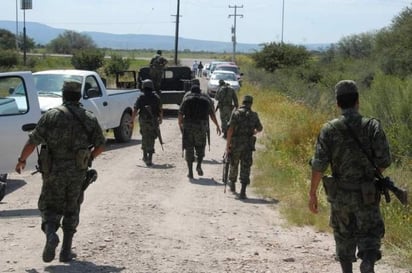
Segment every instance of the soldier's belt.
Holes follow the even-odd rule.
[[[352,191],[360,191],[361,189],[361,184],[350,183],[346,182],[338,181],[338,188],[345,190]]]

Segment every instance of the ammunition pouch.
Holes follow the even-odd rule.
[[[377,195],[377,191],[376,186],[374,182],[365,182],[367,183],[362,183],[360,186],[361,190],[363,203],[366,205],[374,204],[375,203],[379,200],[379,196]]]
[[[40,151],[38,155],[38,171],[44,175],[48,175],[51,171],[52,167],[52,158],[50,153],[46,145],[41,145],[41,147]]]
[[[91,155],[91,151],[90,150],[86,148],[87,149],[79,149],[76,153],[76,158],[75,160],[76,164],[76,168],[83,170],[87,169],[89,165]]]
[[[333,176],[323,176],[322,181],[325,192],[327,196],[327,201],[331,203],[335,201],[338,188],[338,184],[336,180]]]

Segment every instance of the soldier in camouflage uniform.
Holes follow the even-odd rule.
[[[162,51],[158,50],[156,55],[151,59],[150,64],[150,75],[153,82],[155,91],[159,94],[160,94],[161,83],[164,71],[164,69],[168,62],[167,59],[162,56]]]
[[[256,139],[255,135],[263,130],[263,127],[257,113],[251,110],[251,107],[253,103],[253,97],[249,95],[245,95],[242,101],[242,105],[238,109],[233,111],[228,124],[226,151],[227,154],[230,154],[230,162],[229,181],[230,189],[234,194],[236,190],[235,184],[237,179],[239,162],[240,164],[240,169],[239,178],[242,188],[241,186],[240,199],[246,199],[246,188],[249,183],[250,185],[250,170],[253,163],[252,155],[255,148],[255,143]]]
[[[221,132],[214,111],[213,101],[207,95],[201,94],[201,91],[198,85],[193,85],[191,88],[191,92],[186,95],[185,96],[180,106],[178,116],[178,123],[182,133],[182,147],[185,151],[185,157],[188,167],[188,176],[191,180],[193,177],[193,172],[192,165],[195,160],[195,153],[196,151],[197,165],[196,170],[199,176],[203,176],[203,172],[201,165],[205,154],[206,140],[209,130],[209,116],[216,126],[217,132],[220,136]]]
[[[238,108],[238,100],[237,95],[234,89],[224,82],[224,80],[219,80],[219,86],[220,86],[216,94],[215,98],[218,102],[217,106],[217,110],[218,108],[220,113],[221,125],[224,139],[225,137],[226,139],[228,126],[227,124],[230,118],[232,112],[234,108]]]
[[[83,196],[82,187],[84,183],[89,162],[98,156],[104,150],[105,138],[96,118],[92,113],[82,108],[79,102],[81,95],[81,84],[73,80],[64,81],[63,90],[63,105],[49,110],[41,117],[35,129],[29,134],[29,138],[22,151],[15,169],[19,174],[25,166],[26,160],[38,145],[42,144],[42,150],[39,157],[43,159],[42,155],[45,151],[47,158],[41,162],[41,168],[43,183],[38,205],[41,214],[42,222],[41,228],[46,235],[46,242],[43,252],[43,262],[51,262],[55,256],[55,250],[59,242],[57,231],[62,224],[63,234],[63,242],[60,254],[60,262],[70,262],[76,256],[71,250],[73,236],[79,223],[80,206]],[[93,146],[90,151],[89,146]]]
[[[351,134],[348,128],[353,131],[378,168],[382,171],[390,165],[391,161],[389,146],[384,132],[378,120],[371,118],[362,117],[359,112],[359,94],[355,81],[344,80],[337,83],[335,89],[337,104],[342,110],[342,116],[327,123],[323,126],[317,140],[315,154],[311,161],[312,171],[309,204],[309,209],[314,213],[318,213],[317,189],[322,179],[328,196],[328,200],[331,204],[330,224],[333,229],[336,246],[336,256],[341,265],[343,273],[353,273],[352,264],[356,259],[356,248],[358,258],[362,259],[360,267],[361,273],[374,273],[374,263],[381,258],[380,248],[385,229],[379,206],[380,196],[374,185],[374,168]],[[322,177],[330,164],[333,178]]]
[[[134,106],[134,110],[132,114],[132,123],[133,125],[136,116],[138,113],[139,119],[140,132],[142,136],[142,138],[143,161],[149,166],[153,165],[152,160],[152,156],[155,151],[154,147],[157,136],[156,130],[162,122],[163,113],[160,98],[153,90],[154,89],[152,80],[147,79],[142,82],[142,87],[144,94],[138,97],[136,101]]]

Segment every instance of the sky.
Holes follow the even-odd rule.
[[[236,20],[236,42],[241,43],[254,43],[282,42],[297,44],[334,43],[346,36],[375,31],[390,26],[393,19],[406,7],[411,7],[412,1],[408,0],[180,0],[179,37],[202,40],[230,42],[232,38],[231,29],[234,25]],[[120,34],[149,34],[175,36],[177,7],[178,0],[32,0],[32,9],[23,11],[20,6],[21,0],[1,0],[0,20],[22,21],[42,23],[55,28],[62,28],[78,32],[87,31],[93,31]],[[28,28],[26,35],[30,36]]]

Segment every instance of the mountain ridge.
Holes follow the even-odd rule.
[[[102,32],[87,31],[77,32],[89,36],[96,44],[100,48],[105,48],[129,50],[138,49],[151,49],[174,50],[175,40],[175,36],[143,34],[114,34]],[[181,52],[186,50],[198,52],[200,51],[213,52],[233,52],[233,45],[231,42],[211,41],[185,38],[179,37],[178,45]],[[69,29],[56,28],[52,27],[45,24],[34,22],[25,22],[27,36],[35,40],[36,43],[43,45],[47,44],[56,37]],[[261,50],[262,44],[240,43],[236,43],[236,51],[243,53],[252,53]],[[16,22],[12,21],[0,20],[0,28],[6,29],[14,33],[16,32]],[[321,50],[329,45],[324,44],[302,45],[311,50]],[[18,22],[18,26],[19,34],[23,29],[23,22]]]

